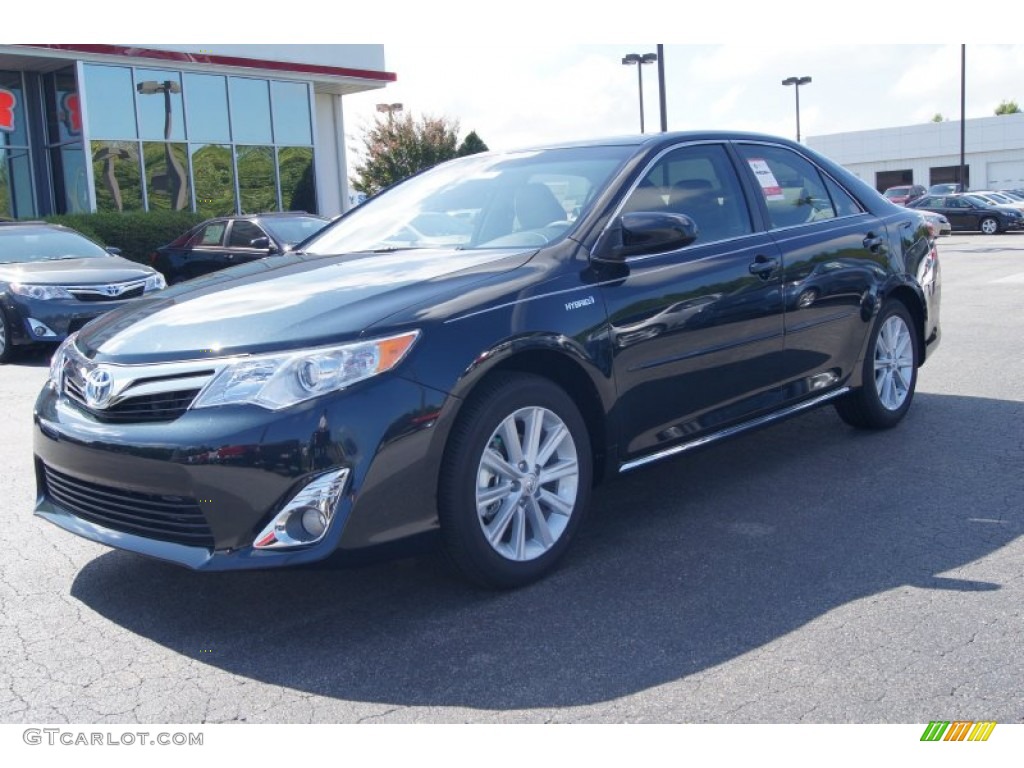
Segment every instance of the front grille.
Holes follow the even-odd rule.
[[[61,377],[62,391],[69,401],[103,423],[145,423],[174,421],[187,411],[205,384],[216,372],[202,363],[190,365],[187,371],[172,370],[173,366],[139,366],[134,369],[112,368],[119,376],[122,371],[131,370],[126,383],[105,408],[91,406],[86,396],[86,378],[89,363],[70,357],[65,359]]]
[[[143,295],[144,290],[144,286],[140,285],[117,295],[113,296],[94,291],[74,290],[71,291],[72,295],[81,302],[95,302],[118,301],[126,299],[137,298]]]
[[[55,503],[78,517],[106,528],[157,540],[212,549],[215,545],[212,532],[195,498],[181,496],[148,494],[111,487],[73,477],[43,464],[47,496]]]

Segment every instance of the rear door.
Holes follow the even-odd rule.
[[[767,143],[743,142],[735,145],[742,158],[749,179],[756,185],[761,208],[771,236],[781,252],[783,266],[782,287],[785,316],[784,394],[787,400],[796,400],[845,380],[855,367],[869,324],[861,310],[884,282],[887,268],[887,237],[884,224],[806,157],[789,147]]]
[[[626,457],[633,458],[656,451],[687,438],[740,420],[779,403],[773,392],[780,378],[783,337],[780,258],[777,246],[766,233],[756,231],[734,160],[722,142],[684,145],[666,151],[651,163],[619,212],[664,211],[689,215],[698,226],[697,241],[677,250],[627,258],[621,280],[604,283],[602,291],[608,314]]]

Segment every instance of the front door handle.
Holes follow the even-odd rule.
[[[755,259],[749,266],[750,273],[758,276],[763,279],[767,280],[771,274],[779,267],[779,259],[767,257],[763,255],[758,255]]]

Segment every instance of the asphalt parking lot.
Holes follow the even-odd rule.
[[[961,234],[941,239],[943,342],[920,376],[915,404],[900,428],[884,433],[858,434],[827,409],[617,479],[597,489],[592,516],[560,570],[539,584],[510,593],[479,592],[450,575],[437,558],[426,557],[345,570],[197,574],[83,541],[32,517],[31,404],[47,373],[44,355],[0,368],[4,437],[0,444],[0,474],[8,523],[0,574],[0,721],[58,723],[332,722],[805,722],[918,723],[955,719],[1024,723],[1024,389],[1024,232],[997,236]]]

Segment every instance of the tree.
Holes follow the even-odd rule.
[[[995,110],[995,115],[1002,115],[1019,113],[1022,111],[1015,100],[1004,100],[999,104]]]
[[[389,113],[385,116],[379,116],[363,137],[363,158],[355,167],[354,189],[369,196],[414,174],[457,156],[457,144],[458,122],[442,117],[424,116],[417,120],[409,113],[396,115]]]
[[[941,113],[935,113],[935,115],[931,118],[931,122],[938,123],[943,122],[944,118]]]
[[[489,148],[482,140],[475,131],[471,131],[465,138],[460,145],[457,151],[458,156],[462,157],[482,152],[486,152]]]

